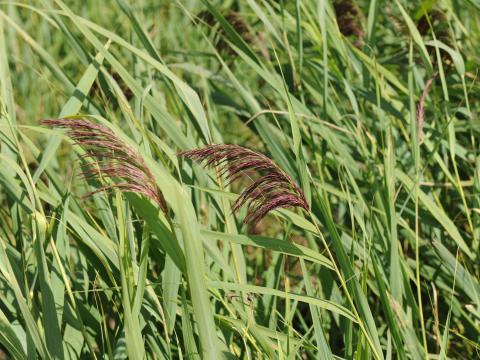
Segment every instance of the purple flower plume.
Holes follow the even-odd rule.
[[[247,214],[243,222],[254,225],[271,211],[278,208],[295,207],[300,207],[308,211],[309,207],[303,192],[288,174],[281,169],[270,159],[264,155],[237,145],[212,144],[202,148],[182,152],[178,155],[203,163],[204,167],[218,166],[221,176],[225,175],[228,184],[244,175],[254,172],[261,175],[242,192],[233,205],[234,212],[243,206],[247,205]]]
[[[167,207],[163,196],[157,186],[153,176],[139,152],[122,141],[108,127],[83,119],[63,118],[65,119],[49,119],[40,121],[44,125],[60,128],[68,129],[66,134],[86,151],[85,158],[90,158],[94,160],[81,166],[84,179],[96,179],[100,180],[104,177],[110,178],[114,184],[103,186],[85,196],[89,196],[99,192],[116,188],[122,191],[142,194],[156,202],[164,212],[167,212]]]

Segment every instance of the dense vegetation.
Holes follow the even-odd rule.
[[[175,358],[309,359],[473,359],[480,356],[480,88],[478,78],[480,55],[480,4],[478,0],[373,1],[353,0],[287,0],[69,1],[63,0],[13,1],[0,2],[0,358],[110,359]],[[214,144],[236,144],[267,156],[265,167],[234,177],[222,170],[232,149],[241,157],[250,150],[219,147],[211,165],[204,167],[197,153],[178,153]],[[255,180],[261,187],[252,208],[236,199]],[[262,218],[262,201],[275,201],[286,188],[291,194],[275,209]],[[276,171],[272,187],[258,177]],[[66,121],[77,125],[77,132],[65,132]]]

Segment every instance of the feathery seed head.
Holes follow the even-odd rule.
[[[205,167],[218,166],[221,175],[226,177],[227,182],[230,183],[240,177],[252,172],[259,173],[259,177],[243,191],[232,207],[234,212],[243,206],[247,206],[247,214],[243,223],[249,223],[253,226],[271,211],[278,208],[295,207],[300,207],[308,211],[309,207],[303,192],[288,174],[281,169],[267,156],[237,145],[227,144],[212,144],[202,148],[182,152],[178,155],[203,163]]]
[[[85,119],[63,118],[42,120],[41,124],[53,127],[67,129],[67,136],[71,138],[75,144],[80,146],[87,152],[83,157],[93,158],[93,161],[82,165],[82,176],[86,179],[96,179],[100,180],[104,177],[110,178],[114,184],[103,186],[85,196],[89,196],[102,191],[106,191],[115,188],[125,192],[132,192],[141,194],[155,201],[166,214],[167,206],[163,196],[157,186],[153,176],[140,153],[120,139],[107,127]]]

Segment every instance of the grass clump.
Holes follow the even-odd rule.
[[[288,1],[112,2],[2,2],[0,12],[0,358],[93,358],[390,359],[475,359],[480,351],[480,187],[478,54],[480,9],[476,1],[446,2]]]

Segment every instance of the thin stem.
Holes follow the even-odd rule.
[[[321,232],[319,227],[314,217],[312,212],[310,210],[309,215],[310,217],[324,246],[329,258],[332,263],[335,272],[341,283],[341,286],[344,290],[345,294],[357,320],[361,330],[369,344],[374,355],[376,359],[381,359],[381,358],[376,349],[374,344],[369,335],[362,320],[359,315],[352,298],[348,290],[346,282],[336,263],[335,259],[332,254],[326,241],[326,240]]]
[[[416,273],[417,301],[419,310],[420,322],[422,335],[422,339],[425,353],[425,359],[429,360],[428,359],[428,351],[426,337],[426,333],[424,321],[422,299],[421,291],[420,272],[419,244],[419,206],[418,208],[419,187],[418,174],[417,176],[417,181],[415,187],[415,251]]]

